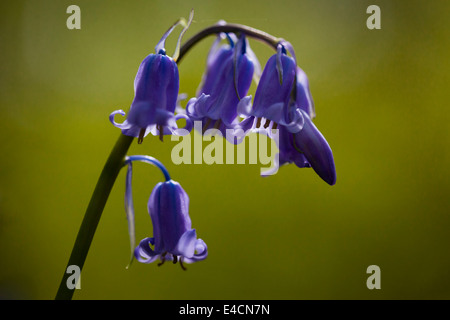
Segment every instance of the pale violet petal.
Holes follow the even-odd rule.
[[[160,256],[160,254],[155,252],[151,249],[150,245],[154,245],[154,238],[144,238],[136,248],[134,252],[135,257],[139,262],[144,263],[151,263],[158,259]]]
[[[116,123],[114,119],[116,114],[121,114],[119,115],[125,116],[126,113],[122,110],[116,110],[111,113],[109,117],[110,122],[116,127],[120,129],[128,129],[131,127],[131,123],[130,125],[126,119],[123,123]]]
[[[247,117],[251,116],[252,108],[252,96],[250,95],[245,97],[240,100],[237,106],[237,110],[238,114]]]
[[[183,261],[187,263],[191,263],[203,260],[207,258],[208,254],[207,246],[205,242],[201,239],[197,239],[195,243],[195,248],[196,254],[195,252],[192,258],[188,258],[184,257],[183,260]]]
[[[196,237],[196,233],[195,229],[191,229],[191,230],[186,231],[180,238],[175,249],[175,254],[180,255],[186,258],[192,258],[194,255],[195,251]]]

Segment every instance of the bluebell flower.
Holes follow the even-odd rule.
[[[191,220],[189,214],[189,198],[187,194],[178,182],[172,180],[168,172],[161,162],[152,157],[146,156],[131,156],[126,158],[125,162],[128,166],[126,181],[125,206],[128,221],[130,244],[132,251],[132,255],[130,264],[134,256],[139,262],[146,263],[151,263],[158,259],[161,259],[161,264],[168,260],[172,261],[175,263],[179,261],[182,268],[185,269],[183,262],[190,263],[203,260],[207,257],[208,253],[206,244],[203,240],[197,239],[196,230],[191,228]],[[148,203],[148,209],[153,225],[153,237],[145,238],[135,248],[135,237],[134,214],[131,183],[132,177],[132,161],[139,161],[149,163],[159,168],[164,175],[165,181],[157,184],[151,194]],[[155,246],[153,250],[151,246]]]
[[[219,35],[217,39],[212,46],[208,56],[206,70],[203,76],[202,82],[197,92],[197,97],[190,99],[186,107],[187,115],[194,121],[202,121],[202,134],[208,129],[214,128],[220,130],[224,137],[226,134],[226,129],[233,129],[239,122],[237,119],[237,106],[241,98],[246,95],[250,87],[254,75],[255,65],[257,69],[259,64],[251,50],[244,35],[243,35],[235,42],[234,35],[227,35],[229,45],[219,45],[223,35]]]
[[[192,228],[189,213],[189,197],[180,184],[172,180],[168,180],[157,184],[151,194],[148,204],[148,209],[153,225],[153,237],[143,239],[135,250],[135,256],[138,261],[144,263],[151,263],[160,258],[161,264],[167,261],[180,262],[181,267],[184,269],[183,262],[190,263],[204,260],[208,254],[206,243],[201,239],[197,239],[196,230]]]
[[[275,55],[271,56],[267,62],[255,93],[255,97],[252,104],[252,97],[248,96],[244,98],[239,102],[238,109],[241,114],[255,120],[254,128],[262,127],[267,128],[272,121],[275,125],[275,129],[278,125],[283,125],[291,132],[296,132],[300,131],[303,124],[303,120],[301,114],[297,112],[295,102],[292,98],[293,90],[295,86],[296,72],[296,65],[295,60],[287,55],[283,47],[280,45]]]
[[[279,150],[278,162],[274,168],[264,174],[269,175],[277,171],[279,166],[289,163],[295,163],[299,168],[312,167],[317,174],[326,182],[332,186],[336,181],[336,174],[333,155],[329,144],[311,120],[315,115],[314,105],[309,88],[309,83],[306,75],[302,69],[296,66],[295,60],[287,55],[285,49],[280,44],[276,54],[269,59],[262,74],[261,79],[256,91],[253,103],[251,101],[251,96],[246,97],[241,100],[238,106],[238,112],[247,117],[242,123],[243,128],[265,134],[273,138],[272,129],[278,129],[278,140],[277,145]]]
[[[188,117],[182,114],[178,115],[174,114],[177,104],[177,100],[179,88],[179,74],[177,64],[174,58],[166,55],[165,44],[166,39],[175,27],[184,20],[179,20],[166,32],[158,43],[155,48],[156,53],[148,55],[141,63],[135,78],[134,85],[135,95],[126,119],[123,123],[117,123],[113,120],[116,114],[125,115],[124,110],[117,110],[110,114],[110,120],[113,125],[121,129],[124,135],[132,136],[138,138],[138,143],[141,143],[144,137],[150,132],[154,135],[159,135],[160,139],[165,135],[174,133],[177,128],[176,120],[183,118],[190,122]],[[179,45],[182,36],[192,20],[192,11],[189,21],[180,35],[176,51],[179,52]]]

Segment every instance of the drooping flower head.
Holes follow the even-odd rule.
[[[204,241],[197,238],[195,229],[192,229],[189,213],[189,197],[179,183],[171,179],[169,174],[165,168],[159,161],[154,158],[146,156],[130,156],[125,160],[128,167],[126,185],[125,207],[126,209],[129,227],[130,244],[132,248],[133,255],[139,262],[146,263],[151,263],[158,259],[161,259],[161,264],[169,260],[175,263],[179,261],[182,268],[184,269],[184,262],[191,263],[205,259],[208,254],[207,247]],[[148,203],[148,211],[152,220],[153,230],[153,237],[149,237],[142,240],[135,248],[134,213],[131,189],[132,161],[140,161],[149,163],[158,167],[162,172],[165,178],[165,182],[161,182],[156,185],[151,194]]]
[[[202,82],[197,92],[197,97],[190,100],[186,107],[187,115],[194,121],[202,121],[202,132],[214,128],[220,130],[224,137],[226,134],[226,129],[231,129],[238,123],[237,119],[237,106],[241,97],[246,95],[250,87],[255,69],[259,69],[259,64],[250,48],[244,35],[241,35],[238,40],[233,34],[226,34],[229,45],[220,45],[223,35],[219,35],[212,47],[207,58],[207,67],[203,77]]]
[[[189,197],[179,183],[171,180],[158,184],[153,190],[148,203],[148,209],[153,225],[153,237],[143,239],[135,250],[135,256],[137,260],[143,263],[150,263],[159,258],[161,260],[161,264],[169,260],[176,264],[178,260],[183,268],[183,262],[190,263],[203,260],[207,257],[208,252],[205,242],[197,237],[195,229],[192,229],[188,210],[189,206]]]
[[[174,115],[176,107],[179,88],[179,76],[177,64],[175,60],[179,50],[179,46],[182,36],[191,23],[193,16],[192,11],[187,25],[183,19],[178,20],[163,36],[154,49],[156,53],[148,55],[141,63],[135,78],[134,85],[135,95],[131,105],[130,110],[125,121],[121,124],[114,122],[114,116],[117,114],[125,115],[125,112],[121,110],[114,111],[110,116],[110,121],[117,127],[121,129],[123,134],[139,138],[138,142],[141,143],[144,137],[151,132],[155,135],[159,135],[161,139],[164,134],[171,134],[177,129],[176,120],[182,118],[189,119],[184,115]],[[175,27],[183,22],[186,25],[179,37],[176,51],[174,57],[166,56],[165,43],[166,39]]]
[[[301,110],[303,123],[302,130],[305,126],[305,120],[313,126],[318,131],[310,120],[315,117],[314,103],[312,97],[309,87],[309,82],[306,73],[301,68],[297,66],[296,77],[296,85],[293,94],[295,97],[296,108]],[[279,151],[279,166],[288,163],[295,163],[299,168],[307,167],[311,167],[311,166],[304,154],[295,143],[295,135],[290,132],[283,126],[279,126],[279,145],[278,143]]]
[[[269,59],[265,67],[252,104],[250,95],[239,102],[238,111],[247,118],[242,122],[246,129],[251,125],[250,130],[266,134],[270,137],[272,136],[271,129],[278,129],[278,144],[279,152],[278,157],[279,161],[278,166],[266,174],[277,171],[279,166],[289,163],[294,163],[299,167],[312,167],[317,174],[330,185],[336,184],[336,173],[332,151],[326,140],[311,120],[316,115],[307,77],[303,70],[296,65],[295,59],[288,56],[284,47],[280,43],[276,54]]]
[[[254,127],[259,128],[260,126],[267,128],[272,121],[275,125],[275,129],[278,125],[284,125],[291,132],[298,132],[301,128],[303,124],[303,120],[300,114],[296,111],[295,102],[292,95],[295,84],[296,72],[296,65],[295,60],[287,55],[283,46],[279,45],[276,54],[270,57],[266,64],[256,91],[253,103],[250,96],[245,97],[239,102],[238,109],[241,114],[255,120]]]

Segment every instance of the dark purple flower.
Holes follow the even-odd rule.
[[[311,120],[315,115],[314,105],[310,91],[307,76],[301,68],[297,67],[294,59],[288,56],[280,44],[276,54],[269,59],[265,67],[255,94],[253,105],[250,97],[246,97],[239,102],[238,111],[247,118],[243,121],[241,126],[246,130],[251,130],[265,134],[273,138],[272,129],[279,129],[277,145],[279,150],[277,167],[264,174],[268,175],[276,173],[278,167],[288,163],[295,163],[299,168],[312,167],[319,176],[330,185],[334,185],[336,181],[336,173],[332,151],[326,140]]]
[[[125,191],[125,210],[128,222],[128,230],[130,242],[131,250],[131,254],[130,265],[133,260],[134,256],[135,244],[135,218],[133,202],[132,191],[132,177],[133,161],[138,161],[151,164],[157,167],[163,174],[166,181],[171,180],[170,176],[167,170],[163,164],[158,160],[152,157],[148,156],[136,155],[138,156],[132,156],[126,157],[125,162],[127,166],[126,182]]]
[[[164,47],[166,39],[171,32],[182,20],[178,20],[163,36],[155,48],[155,54],[150,54],[144,59],[140,65],[134,81],[134,87],[135,95],[133,100],[126,120],[120,124],[113,121],[116,114],[126,115],[122,110],[115,110],[110,116],[110,121],[117,127],[121,129],[123,134],[139,138],[138,142],[141,143],[144,137],[150,132],[154,135],[159,135],[161,140],[163,135],[174,133],[177,128],[176,120],[183,118],[190,121],[186,115],[174,115],[177,104],[177,100],[179,88],[179,76],[177,64],[173,58],[167,55]],[[192,13],[190,19],[181,34],[179,40],[180,41],[182,35],[189,25],[192,19]]]
[[[194,121],[202,121],[202,128],[204,133],[208,129],[214,128],[220,130],[224,137],[226,134],[226,129],[231,129],[238,123],[237,116],[237,106],[241,97],[246,95],[250,87],[254,73],[255,67],[259,65],[251,51],[245,37],[241,36],[235,44],[231,34],[228,38],[230,45],[220,45],[221,35],[213,45],[208,56],[207,63],[207,67],[196,97],[191,99],[186,106],[187,115]]]
[[[291,132],[296,132],[300,131],[303,124],[303,120],[301,115],[297,110],[293,94],[295,86],[296,72],[297,68],[294,59],[288,56],[280,44],[276,54],[269,58],[267,62],[255,93],[255,97],[253,103],[250,95],[240,101],[238,107],[238,111],[243,115],[256,120],[254,127],[259,128],[261,125],[266,128],[270,125],[270,121],[279,125],[284,125]]]
[[[184,270],[183,262],[190,263],[206,259],[208,254],[206,245],[203,240],[197,239],[195,230],[191,226],[191,220],[189,216],[189,197],[180,184],[172,180],[168,172],[162,163],[153,157],[137,155],[138,156],[130,156],[125,159],[125,163],[128,167],[126,179],[125,204],[125,209],[127,216],[132,257],[130,264],[135,256],[138,261],[145,263],[150,263],[159,258],[162,262],[169,260],[175,262],[180,261],[180,264]],[[148,209],[153,225],[153,237],[142,240],[139,245],[135,248],[135,237],[134,212],[132,194],[132,162],[137,161],[148,163],[158,167],[164,176],[165,182],[158,183],[153,190],[148,201]],[[150,248],[154,245],[154,249]]]
[[[153,237],[143,239],[135,250],[135,256],[137,260],[143,263],[150,263],[159,258],[162,262],[169,260],[175,262],[179,261],[183,268],[183,262],[190,263],[206,259],[208,254],[206,245],[204,241],[197,238],[195,229],[192,229],[188,210],[189,204],[189,197],[180,184],[172,180],[165,181],[167,182],[158,183],[152,192],[148,204],[148,209],[153,225]]]

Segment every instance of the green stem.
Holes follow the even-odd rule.
[[[103,210],[116,179],[120,171],[124,164],[126,154],[134,138],[121,134],[109,156],[102,171],[87,209],[76,239],[73,249],[66,268],[71,265],[75,265],[82,269],[93,238]],[[56,296],[56,300],[70,300],[75,290],[67,288],[67,279],[72,275],[65,272]]]
[[[219,24],[211,26],[202,30],[196,34],[186,41],[180,49],[180,53],[176,60],[178,64],[185,54],[196,44],[201,40],[211,35],[214,35],[222,33],[242,33],[249,37],[259,40],[274,48],[276,50],[279,43],[285,42],[284,39],[275,37],[267,33],[262,31],[245,25],[237,24],[230,24],[227,23],[223,24]]]

